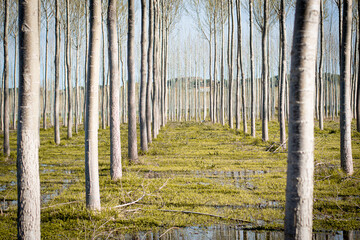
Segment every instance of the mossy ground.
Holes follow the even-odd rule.
[[[42,202],[41,221],[43,239],[75,239],[92,238],[97,236],[106,237],[109,233],[116,234],[162,228],[219,224],[242,224],[249,228],[282,229],[284,215],[287,153],[278,148],[278,122],[270,122],[269,134],[270,142],[262,142],[260,121],[257,126],[258,131],[256,139],[217,124],[188,122],[178,123],[169,122],[161,131],[157,139],[153,141],[148,152],[140,156],[141,164],[127,165],[127,133],[126,125],[122,125],[122,134],[123,178],[116,182],[111,181],[109,165],[110,151],[109,129],[99,131],[99,168],[102,211],[93,213],[85,209],[84,134],[82,130],[71,139],[66,139],[66,128],[62,129],[61,145],[55,146],[53,139],[53,129],[41,130],[41,145],[39,153]],[[347,177],[340,169],[340,137],[339,124],[335,122],[326,122],[324,130],[315,129],[316,144],[315,153],[314,230],[330,229],[337,230],[360,229],[360,134],[353,131],[352,141],[355,172],[352,177]],[[0,216],[0,238],[9,239],[16,238],[16,173],[16,132],[12,131],[10,140],[12,155],[8,158],[0,157],[0,198],[3,210]],[[223,216],[224,218],[174,212],[166,212],[161,210],[191,211]],[[111,208],[117,205],[134,201],[146,193],[144,198],[136,204],[123,208]],[[240,219],[251,223],[240,222],[233,219]]]

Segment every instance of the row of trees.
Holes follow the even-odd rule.
[[[287,102],[285,96],[287,80],[286,61],[286,1],[280,0],[278,8],[280,34],[278,88],[278,105],[281,144],[285,147],[285,109],[289,112],[289,139],[288,176],[285,233],[298,239],[310,238],[311,229],[313,158],[313,143],[315,72],[319,15],[323,13],[319,0],[306,1],[298,0],[296,8],[289,96],[289,107],[285,108]],[[191,1],[193,15],[198,21],[198,30],[209,43],[209,113],[211,121],[225,124],[226,119],[232,129],[235,117],[237,130],[242,118],[244,134],[247,132],[247,97],[250,96],[251,135],[255,136],[255,79],[253,35],[253,16],[259,24],[262,35],[262,46],[261,95],[262,140],[267,141],[270,103],[275,104],[269,96],[269,38],[270,10],[276,11],[276,3],[265,0],[254,6],[262,6],[263,15],[253,9],[253,1],[249,1],[250,57],[250,78],[245,78],[242,38],[242,1]],[[119,5],[117,0],[109,0],[105,18],[103,14],[101,1],[91,0],[88,6],[86,0],[81,11],[81,2],[77,9],[78,17],[85,20],[86,52],[85,68],[86,89],[83,93],[85,138],[86,205],[91,210],[101,210],[98,168],[98,145],[99,109],[101,110],[102,124],[106,126],[106,111],[109,116],[111,139],[111,179],[116,180],[122,177],[120,138],[120,89],[119,72],[124,73],[120,50]],[[17,159],[18,173],[18,224],[19,238],[40,238],[40,187],[38,170],[40,83],[40,30],[41,6],[40,1],[18,1],[19,32],[18,149]],[[168,80],[168,48],[170,31],[183,5],[179,0],[165,1],[151,0],[148,4],[141,0],[141,56],[139,89],[140,149],[146,152],[153,138],[157,137],[161,126],[165,125],[171,112],[175,112],[175,104],[171,104],[172,81],[178,83],[179,98],[178,115],[180,121],[182,113],[182,79]],[[53,11],[45,0],[42,4],[46,17],[46,49],[48,49],[48,22],[53,19],[55,26],[54,107],[54,143],[60,144],[60,111],[59,107],[60,87],[60,73],[63,69],[67,85],[65,96],[67,136],[72,137],[73,114],[75,117],[75,129],[77,129],[80,105],[78,80],[79,52],[76,53],[77,76],[75,89],[72,82],[71,25],[71,1],[54,0]],[[341,166],[348,174],[352,174],[351,137],[351,50],[352,2],[348,0],[340,4],[342,24],[340,34],[340,112],[341,134]],[[137,107],[136,102],[135,35],[135,6],[133,0],[129,0],[127,7],[127,77],[127,101],[123,99],[122,109],[127,102],[128,129],[128,156],[130,163],[138,162],[138,152],[136,128]],[[4,110],[3,114],[4,140],[4,153],[9,156],[9,111],[8,42],[9,0],[4,0]],[[322,126],[323,105],[322,57],[320,53],[318,89],[320,129]],[[194,77],[194,92],[195,112],[199,119],[200,91],[198,77]],[[105,83],[105,45],[104,20],[107,19],[108,65],[108,84]],[[47,53],[45,64],[43,127],[46,127],[47,83]],[[99,95],[100,59],[103,59],[101,109],[99,106]],[[185,76],[185,119],[188,120],[188,100],[187,95],[189,79]],[[61,66],[61,25],[63,24],[65,55]],[[203,93],[203,116],[206,120],[207,105],[207,94]],[[61,8],[65,3],[66,20],[61,20]],[[221,33],[220,56],[218,56],[218,29]],[[225,51],[225,27],[227,23],[227,55]],[[74,44],[79,51],[81,39],[79,35]],[[108,101],[108,112],[106,108],[105,92],[109,92]],[[235,35],[237,35],[236,55],[234,49]],[[203,77],[203,89],[208,85]],[[353,82],[353,88],[358,85],[359,80]],[[225,75],[226,71],[225,62],[227,62],[227,82]],[[220,74],[217,70],[220,57]],[[126,85],[122,86],[124,98]],[[236,61],[236,76],[233,69]],[[76,28],[80,29],[80,19]],[[225,105],[225,96],[229,101]],[[14,83],[14,100],[16,92]],[[88,20],[88,7],[90,15]]]

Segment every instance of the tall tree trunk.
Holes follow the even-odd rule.
[[[59,87],[60,81],[60,15],[59,0],[55,0],[55,9],[56,7],[55,14],[55,36],[56,40],[55,45],[55,77],[54,108],[54,141],[56,145],[60,144],[60,124],[59,120],[60,108],[60,94],[59,90],[60,86]]]
[[[138,160],[137,143],[136,120],[136,106],[135,99],[136,95],[135,88],[135,60],[134,62],[135,54],[135,41],[134,37],[135,31],[134,27],[135,23],[135,17],[134,19],[135,11],[134,0],[128,0],[128,53],[127,51],[128,57],[128,101],[128,155],[130,163],[134,163]]]
[[[13,128],[15,131],[17,127],[16,125],[17,107],[16,102],[17,96],[16,86],[16,82],[17,64],[17,49],[18,51],[17,42],[17,34],[16,32],[14,37],[15,43],[15,45],[14,50],[15,48],[14,59],[14,69],[13,86],[14,91],[13,98]]]
[[[241,4],[240,0],[236,0],[237,14],[238,37],[237,68],[238,75],[237,80],[237,99],[236,101],[238,105],[240,101],[239,99],[240,85],[240,74],[241,76],[241,89],[242,107],[243,129],[245,135],[247,132],[247,128],[246,97],[246,85],[243,67],[242,52],[242,38],[241,17]],[[240,106],[236,106],[237,112],[237,129],[240,129]]]
[[[224,35],[224,25],[223,6],[223,1],[221,1],[221,67],[220,65],[221,71],[221,103],[220,120],[222,125],[225,125],[225,91],[224,80],[225,82],[224,75],[224,46],[225,42]]]
[[[212,109],[213,103],[213,91],[212,74],[212,36],[212,30],[211,25],[212,27],[211,23],[209,27],[210,28],[209,35],[210,40],[209,41],[209,110],[210,120],[213,121],[213,113],[212,115],[213,107]],[[205,91],[207,85],[205,80],[204,91]],[[204,112],[204,122],[206,119],[206,115]]]
[[[356,105],[357,125],[357,131],[360,132],[360,68],[358,65],[357,71],[358,69],[358,73],[357,90]],[[358,23],[358,30],[360,30],[360,1],[358,1],[358,19],[357,17]],[[360,38],[358,41],[358,46],[359,60],[358,60],[360,63]],[[360,32],[359,35],[360,37]]]
[[[86,205],[89,210],[101,210],[100,197],[98,163],[98,132],[99,120],[98,116],[99,98],[98,99],[100,66],[99,62],[100,58],[101,36],[101,24],[102,20],[101,13],[101,0],[90,0],[90,33],[89,42],[88,77],[86,87],[87,87],[86,102],[87,102],[86,106],[85,141],[85,170],[86,192]]]
[[[286,57],[286,27],[285,4],[285,0],[281,0],[280,12],[281,37],[280,35],[281,43],[281,60],[280,75],[280,77],[281,75],[279,87],[280,86],[279,106],[279,110],[280,132],[280,143],[283,149],[287,148],[286,147],[286,138],[285,117],[285,84],[287,76],[286,65],[287,60]]]
[[[47,129],[47,102],[48,104],[47,97],[48,99],[47,94],[48,91],[47,86],[47,81],[48,63],[48,30],[49,32],[48,26],[48,22],[49,22],[47,14],[47,9],[45,13],[46,15],[46,41],[45,66],[44,86],[44,100],[43,117],[43,128],[46,129]]]
[[[228,97],[228,116],[229,126],[231,130],[233,127],[233,100],[232,96],[233,82],[233,37],[234,28],[233,13],[233,2],[232,0],[228,2],[228,54],[228,72],[229,77],[228,82],[229,86]]]
[[[17,228],[18,232],[18,239],[41,239],[40,228],[40,190],[39,161],[38,152],[40,144],[39,132],[40,100],[39,98],[40,94],[40,50],[38,14],[39,4],[38,0],[21,0],[19,3],[19,97],[19,107],[17,141],[17,174],[18,196]]]
[[[143,152],[147,152],[148,148],[147,138],[146,111],[146,91],[147,69],[147,35],[146,22],[147,24],[146,0],[141,0],[141,10],[142,14],[141,33],[141,74],[140,97],[140,107],[139,105],[140,113],[140,143],[141,149]]]
[[[217,20],[216,11],[214,14],[214,86],[213,103],[213,107],[212,105],[213,111],[212,110],[213,118],[213,123],[214,123],[218,122],[217,113],[217,30],[216,32],[217,26]],[[216,3],[216,0],[215,1]]]
[[[67,12],[66,16],[67,20],[67,31],[66,36],[67,34],[67,41],[66,39],[67,44],[66,51],[67,49],[66,56],[67,74],[68,92],[67,96],[68,102],[67,101],[68,107],[67,105],[68,111],[68,115],[67,122],[68,120],[67,128],[68,126],[67,132],[67,136],[68,138],[72,138],[72,122],[73,124],[72,117],[72,92],[71,63],[71,50],[70,29],[70,7],[69,2],[71,0],[67,0],[66,2],[67,8]]]
[[[3,42],[4,52],[4,89],[3,87],[4,95],[4,104],[3,115],[4,135],[3,152],[5,156],[10,156],[9,130],[10,121],[9,110],[10,105],[9,86],[9,67],[8,46],[8,41],[9,9],[9,0],[5,0],[5,10],[4,31],[4,38]]]
[[[109,0],[108,9],[107,30],[108,28],[108,54],[109,58],[110,80],[110,140],[111,146],[110,150],[111,154],[110,159],[110,172],[112,180],[119,180],[122,176],[121,150],[120,127],[120,111],[119,113],[120,105],[120,91],[118,61],[117,29],[117,6],[116,8],[117,0]]]
[[[151,95],[153,76],[153,40],[154,42],[153,35],[153,23],[154,19],[153,17],[154,13],[153,4],[153,0],[149,0],[149,22],[148,27],[149,31],[148,32],[149,36],[148,57],[148,77],[147,81],[146,98],[146,122],[147,138],[148,144],[152,142],[151,126],[152,120],[152,102]]]
[[[105,63],[105,23],[106,22],[102,21],[102,63],[102,78],[101,105],[101,121],[102,129],[106,129],[106,73],[105,68],[106,70]]]
[[[351,122],[352,116],[350,104],[351,91],[350,87],[351,75],[351,38],[352,16],[352,0],[344,0],[343,5],[343,31],[341,53],[341,61],[340,84],[340,118],[341,140],[341,166],[344,171],[349,175],[353,175],[353,163],[352,159],[351,136]]]
[[[90,21],[88,19],[88,1],[90,0],[85,0],[85,16],[86,20],[85,29],[86,40],[85,53],[85,68],[84,66],[85,71],[85,75],[84,86],[85,86],[84,93],[84,107],[83,105],[84,112],[83,116],[84,120],[84,130],[86,126],[86,105],[87,103],[86,98],[87,100],[86,93],[87,95],[86,86],[86,82],[88,78],[88,64],[89,56],[88,58],[89,42],[89,38],[88,40],[89,32],[89,26],[88,26]]]
[[[251,81],[251,133],[252,137],[255,137],[256,133],[255,124],[255,97],[256,99],[255,90],[255,78],[254,59],[253,40],[253,0],[249,0],[249,6],[250,12],[249,16],[250,20],[250,55]]]
[[[263,91],[262,97],[263,95],[262,102],[262,140],[264,141],[268,141],[268,101],[267,103],[268,97],[268,66],[267,62],[268,56],[267,44],[268,32],[268,11],[269,5],[268,0],[264,0],[264,23],[262,31],[262,87]]]
[[[289,139],[286,196],[285,215],[285,239],[312,239],[312,218],[313,196],[314,148],[314,107],[315,71],[317,48],[318,33],[319,11],[320,4],[318,0],[306,1],[308,0],[298,0],[296,4],[295,22],[294,29],[291,65],[290,97],[289,122]]]
[[[323,90],[323,63],[324,43],[324,39],[323,20],[323,2],[324,1],[320,0],[320,44],[319,63],[319,71],[318,73],[319,85],[319,127],[322,131],[324,127],[323,119],[324,117],[324,106],[323,99],[324,101]]]

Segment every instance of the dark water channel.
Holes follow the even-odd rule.
[[[216,225],[208,227],[197,227],[175,228],[166,229],[156,232],[152,231],[144,232],[140,232],[133,234],[129,234],[118,236],[115,238],[129,240],[147,240],[164,239],[199,240],[206,240],[210,239],[221,240],[280,240],[284,239],[284,233],[281,231],[267,231],[245,230],[242,228],[237,226],[221,225]],[[313,232],[313,240],[351,240],[360,239],[360,231],[322,231],[320,232]]]

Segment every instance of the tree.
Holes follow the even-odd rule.
[[[67,24],[66,31],[66,64],[67,74],[68,94],[68,99],[67,106],[68,114],[67,121],[68,121],[67,128],[68,126],[67,133],[67,137],[70,138],[72,137],[72,115],[73,117],[72,110],[72,91],[71,70],[71,50],[70,29],[70,4],[70,0],[66,0],[66,9],[67,7],[66,16],[66,20]]]
[[[60,92],[59,94],[60,76],[60,15],[59,0],[55,0],[55,36],[56,40],[55,45],[55,74],[54,105],[54,140],[56,145],[60,144],[60,131],[59,112],[59,104],[60,99],[59,98]]]
[[[4,105],[3,114],[4,136],[4,141],[3,145],[4,147],[3,151],[5,156],[10,156],[9,130],[10,120],[9,111],[10,111],[9,107],[10,103],[9,88],[9,67],[8,46],[8,36],[9,14],[9,0],[5,0],[4,29],[4,37],[3,41],[4,53]]]
[[[280,25],[281,30],[280,34],[281,50],[281,56],[280,77],[280,81],[279,86],[280,90],[279,99],[279,112],[280,132],[280,143],[283,148],[286,148],[286,138],[285,117],[285,96],[286,74],[286,60],[287,62],[286,53],[286,25],[285,4],[285,0],[281,0],[280,7]]]
[[[110,161],[110,170],[111,178],[114,180],[120,179],[122,176],[121,151],[120,126],[120,105],[119,107],[120,99],[120,88],[118,62],[118,56],[117,33],[117,15],[116,13],[117,9],[116,5],[118,0],[109,0],[108,9],[108,19],[107,23],[108,35],[108,52],[109,58],[110,80],[110,141],[111,145],[110,152],[111,150]]]
[[[143,152],[147,152],[148,148],[147,136],[146,113],[146,91],[147,69],[147,60],[148,62],[147,53],[147,39],[146,20],[147,22],[146,14],[147,16],[146,7],[146,0],[141,0],[141,10],[142,14],[141,31],[141,74],[140,97],[140,102],[139,106],[140,110],[140,143],[141,149]]]
[[[134,56],[135,45],[134,47],[135,41],[134,37],[135,31],[134,27],[135,22],[134,15],[135,13],[134,0],[128,0],[128,80],[128,139],[128,156],[130,162],[135,162],[138,160],[137,143],[136,120],[135,91],[135,64],[134,60],[135,54]]]
[[[268,33],[268,18],[269,10],[268,12],[269,5],[268,0],[264,0],[264,22],[262,32],[262,89],[263,87],[262,92],[263,92],[262,97],[262,140],[264,141],[268,141],[268,102],[267,104],[268,96],[268,63],[267,65],[268,55],[267,43]]]
[[[323,90],[323,63],[324,43],[324,32],[323,25],[324,20],[323,7],[323,0],[320,0],[320,40],[319,67],[318,77],[319,83],[319,90],[318,88],[319,96],[319,110],[318,108],[319,116],[319,127],[322,131],[324,127],[324,106],[323,99],[324,101]]]
[[[253,39],[253,0],[249,0],[249,13],[250,33],[250,59],[251,79],[251,136],[255,138],[256,133],[255,124],[255,97],[256,99],[255,92],[255,78],[254,59]]]
[[[154,19],[153,15],[154,11],[153,6],[153,0],[149,0],[149,17],[148,32],[149,36],[148,57],[148,69],[147,67],[148,73],[147,85],[146,94],[146,122],[147,138],[148,144],[152,142],[151,126],[152,120],[152,100],[151,95],[153,76],[153,24]]]
[[[315,71],[317,48],[319,18],[320,4],[319,0],[298,0],[296,6],[291,65],[290,90],[289,129],[289,135],[288,158],[285,215],[285,239],[312,239],[312,218],[313,196],[314,148],[314,105]]]
[[[360,132],[360,67],[358,67],[358,73],[357,78],[358,76],[357,87],[356,107],[357,119],[357,131]],[[359,29],[360,29],[360,1],[358,1],[358,19],[357,17]],[[360,40],[358,40],[358,53],[360,53]]]
[[[88,64],[88,77],[86,86],[87,90],[86,99],[86,112],[85,135],[85,169],[86,191],[86,206],[91,210],[100,210],[101,207],[100,202],[99,178],[98,169],[98,130],[99,122],[98,109],[99,105],[98,94],[99,88],[98,84],[99,78],[99,67],[101,39],[101,24],[102,20],[101,15],[101,0],[90,0],[90,28]]]
[[[237,26],[238,30],[237,32],[238,36],[237,57],[237,78],[236,99],[236,129],[240,130],[240,75],[241,77],[241,89],[242,95],[241,93],[242,101],[242,108],[243,126],[243,130],[245,135],[247,133],[246,100],[246,94],[245,79],[243,67],[242,50],[242,38],[241,17],[241,4],[240,0],[236,0],[237,20]]]
[[[343,16],[341,53],[340,92],[340,116],[341,142],[340,146],[341,158],[341,167],[348,175],[352,175],[353,173],[352,151],[351,144],[351,122],[352,116],[350,104],[351,91],[350,87],[351,81],[351,41],[352,13],[352,0],[343,0]]]
[[[39,26],[38,9],[40,8],[38,0],[20,0],[19,5],[19,101],[18,129],[17,136],[17,173],[18,195],[18,239],[40,239],[40,190],[39,161],[38,152],[40,143],[39,132],[39,116],[40,112],[39,108],[40,80],[40,57]]]

